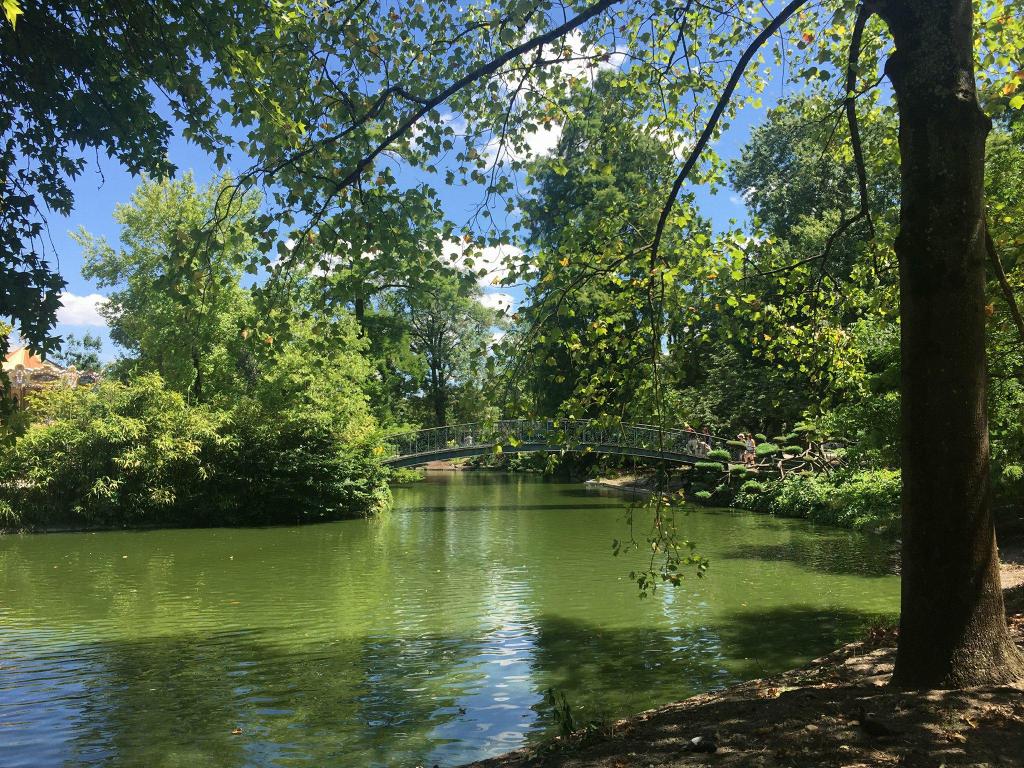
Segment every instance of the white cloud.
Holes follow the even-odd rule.
[[[563,131],[562,125],[554,121],[545,125],[539,125],[535,132],[525,132],[523,136],[526,145],[521,151],[507,144],[502,146],[500,137],[493,137],[485,147],[484,153],[491,165],[495,162],[521,161],[525,162],[536,157],[546,156],[552,153],[557,146]]]
[[[516,262],[522,259],[523,251],[514,245],[508,244],[478,248],[459,242],[445,241],[443,248],[442,263],[460,270],[473,272],[477,274],[480,285],[484,286],[498,284],[509,274],[509,262]]]
[[[507,314],[514,310],[516,302],[515,298],[511,294],[500,292],[485,293],[478,297],[478,300],[483,306],[493,310],[500,311]]]
[[[57,312],[57,319],[61,324],[84,326],[106,326],[106,321],[99,312],[100,307],[108,302],[108,298],[96,293],[82,296],[66,291],[61,294],[60,300],[62,305]]]
[[[581,33],[577,30],[569,33],[556,43],[545,46],[542,52],[544,59],[565,59],[545,67],[548,71],[555,74],[567,93],[572,86],[582,83],[593,84],[601,71],[619,68],[624,64],[626,55],[624,50],[619,48],[609,49],[601,45],[585,44]],[[556,147],[562,135],[563,127],[561,123],[553,121],[539,126],[536,132],[523,132],[524,147],[520,149],[501,145],[501,137],[495,136],[485,146],[483,152],[489,164],[520,161],[524,162],[536,157],[549,155]],[[506,93],[515,97],[517,105],[521,103],[521,92],[525,90],[549,90],[552,86],[549,80],[543,87],[538,83],[536,78],[529,76],[524,80],[519,72],[505,73],[501,77]],[[517,69],[532,65],[532,61],[521,59],[516,63]],[[524,39],[536,33],[536,29],[531,26],[524,29]]]

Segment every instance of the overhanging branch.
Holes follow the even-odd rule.
[[[748,46],[740,57],[724,90],[720,96],[704,129],[674,182],[668,198],[661,212],[650,251],[650,260],[652,268],[656,262],[658,253],[668,219],[682,185],[696,164],[710,140],[750,61],[767,40],[801,7],[809,0],[792,0],[769,23]]]

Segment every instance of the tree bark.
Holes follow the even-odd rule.
[[[1005,682],[1024,675],[1024,661],[1011,640],[1006,625],[990,499],[985,356],[985,234],[983,196],[985,140],[991,124],[977,102],[973,58],[972,0],[881,0],[876,8],[891,30],[897,49],[885,67],[896,93],[899,111],[902,189],[900,231],[895,244],[900,270],[903,515],[902,607],[894,683],[903,687],[930,688]]]
[[[447,393],[443,375],[440,370],[431,365],[431,382],[432,396],[434,411],[435,427],[441,427],[446,426],[447,398]]]
[[[200,355],[198,349],[193,349],[191,353],[191,358],[195,372],[195,376],[192,389],[194,398],[196,403],[202,403],[203,377]]]

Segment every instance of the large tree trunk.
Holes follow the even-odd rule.
[[[433,401],[435,426],[440,427],[446,426],[447,400],[447,391],[443,376],[439,369],[431,367],[431,379],[432,401]]]
[[[895,245],[900,267],[901,304],[903,529],[902,610],[894,682],[905,687],[932,688],[1008,681],[1024,674],[1024,661],[1010,639],[1006,626],[990,500],[985,357],[985,231],[983,211],[984,143],[991,124],[979,107],[974,86],[972,1],[968,0],[882,0],[877,7],[892,33],[897,47],[886,68],[895,90],[899,107],[902,192],[900,232]]]

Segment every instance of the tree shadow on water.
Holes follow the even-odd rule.
[[[607,627],[577,619],[542,614],[511,629],[506,625],[467,635],[329,637],[321,641],[281,646],[281,636],[244,629],[63,646],[34,661],[46,674],[27,677],[17,759],[35,765],[143,765],[164,768],[214,764],[223,768],[278,765],[351,767],[461,763],[495,749],[518,746],[500,739],[511,732],[527,736],[555,723],[543,694],[551,687],[565,694],[579,725],[594,719],[608,720],[799,663],[856,636],[870,614],[803,609],[733,612],[712,627]],[[45,746],[58,758],[49,762],[35,759]]]
[[[894,618],[892,614],[836,608],[822,608],[807,606],[788,606],[761,610],[753,609],[729,612],[718,624],[724,650],[732,657],[752,660],[758,669],[758,674],[772,674],[801,665],[809,659],[823,655],[846,643],[863,638],[871,625],[889,622]]]
[[[882,577],[895,574],[898,564],[898,557],[887,542],[873,541],[851,535],[807,535],[795,534],[786,541],[740,544],[718,554],[722,559],[767,561],[771,562],[784,561],[793,563],[803,568],[831,575],[851,575],[867,577]]]

